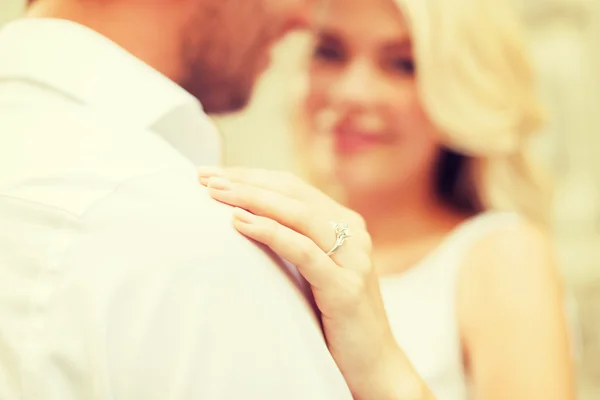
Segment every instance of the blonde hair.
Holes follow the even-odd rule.
[[[516,211],[536,222],[546,224],[550,215],[549,187],[547,179],[534,169],[529,152],[530,138],[543,124],[543,112],[537,98],[534,75],[524,42],[519,20],[506,0],[395,0],[410,27],[417,67],[417,82],[424,108],[444,139],[449,150],[466,156],[466,170],[461,171],[461,188],[473,191],[482,209],[499,209]]]

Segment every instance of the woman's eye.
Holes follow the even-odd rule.
[[[390,67],[396,71],[403,74],[412,74],[415,72],[415,68],[414,61],[409,58],[397,58],[390,61]]]
[[[319,45],[314,49],[313,57],[318,60],[334,62],[339,61],[343,61],[344,55],[342,51],[332,46]]]

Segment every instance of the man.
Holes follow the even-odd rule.
[[[307,400],[352,398],[326,347],[315,313],[295,276],[273,257],[234,231],[229,209],[213,201],[197,182],[195,166],[218,162],[218,140],[196,97],[208,112],[231,111],[245,106],[257,76],[267,65],[269,47],[289,29],[306,22],[310,4],[302,0],[36,0],[26,17],[0,30],[0,316],[0,399],[35,400],[123,399],[128,400],[248,399]]]

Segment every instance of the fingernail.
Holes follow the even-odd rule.
[[[255,216],[255,215],[243,209],[239,208],[236,207],[233,212],[234,217],[239,221],[245,223],[249,224],[254,222],[256,217]]]
[[[223,191],[225,191],[230,190],[232,186],[231,182],[227,179],[219,177],[210,177],[208,180],[207,186],[212,189]]]
[[[218,167],[210,166],[206,166],[204,167],[198,167],[197,171],[199,179],[200,179],[201,183],[205,184],[207,180],[211,177],[221,177],[225,175],[225,173],[223,169]]]

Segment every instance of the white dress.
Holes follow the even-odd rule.
[[[411,361],[419,374],[426,381],[436,397],[441,400],[462,400],[469,399],[469,384],[463,367],[456,308],[456,292],[458,272],[462,259],[472,244],[490,232],[519,222],[517,214],[500,212],[487,212],[467,220],[448,234],[441,244],[416,265],[402,273],[381,278],[381,288],[389,320],[396,339]]]

